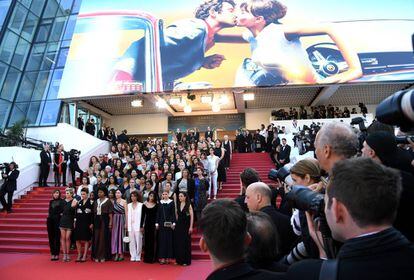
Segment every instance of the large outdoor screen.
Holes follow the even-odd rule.
[[[330,0],[246,0],[242,1],[196,0],[152,1],[142,0],[83,0],[69,52],[59,93],[59,98],[74,98],[123,94],[138,92],[158,92],[213,88],[233,88],[371,82],[414,81],[414,58],[411,38],[414,32],[414,1],[400,0],[389,1],[369,0],[334,1]]]

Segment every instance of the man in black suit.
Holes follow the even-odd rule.
[[[128,140],[127,131],[125,128],[120,135],[118,137],[118,143],[124,144],[122,143],[127,143],[129,142]]]
[[[50,148],[48,144],[44,144],[44,148],[40,154],[40,160],[41,158],[40,165],[40,169],[39,186],[46,187],[48,187],[47,183],[47,179],[49,174],[50,168],[52,161],[51,157]]]
[[[182,134],[179,128],[177,128],[176,132],[176,136],[177,142],[181,142],[182,140]]]
[[[289,217],[279,212],[271,205],[272,195],[272,191],[269,186],[262,182],[258,182],[251,184],[247,187],[245,200],[250,213],[251,212],[264,212],[270,216],[275,226],[280,238],[280,249],[281,257],[289,253],[293,246],[296,238],[291,226]]]
[[[279,168],[290,162],[290,156],[291,148],[287,143],[287,142],[286,138],[282,138],[282,145],[280,149],[280,151],[278,155],[278,160],[279,164],[278,168]]]
[[[245,153],[246,151],[246,139],[243,131],[240,131],[236,138],[237,142],[238,152],[241,153]]]
[[[337,269],[324,279],[391,279],[395,280],[412,279],[414,272],[414,246],[399,231],[392,227],[396,214],[401,193],[401,178],[397,171],[383,166],[368,158],[353,158],[337,162],[332,169],[331,176],[325,197],[325,215],[334,239],[344,243],[333,262],[337,264]],[[288,279],[320,279],[320,273],[327,273],[326,267],[326,261],[318,260],[303,260],[291,266],[288,272]],[[319,248],[321,259],[326,256],[325,252],[319,241],[321,237],[319,232],[315,232],[312,220],[308,225],[314,237],[317,233],[319,237],[314,239]]]
[[[235,201],[224,199],[220,199],[212,202],[204,208],[200,222],[200,227],[202,234],[199,245],[202,251],[208,253],[213,262],[214,270],[207,278],[207,280],[246,279],[284,279],[284,275],[261,270],[255,270],[248,264],[244,260],[245,251],[251,242],[251,237],[247,230],[247,221],[246,216],[242,209]]]
[[[2,211],[6,211],[9,213],[13,212],[12,211],[12,204],[14,191],[16,191],[17,187],[17,179],[19,175],[19,171],[17,170],[17,166],[15,162],[11,162],[9,165],[8,169],[6,169],[5,173],[2,173],[2,175],[4,182],[2,186],[0,188],[0,203],[1,203],[3,207]],[[5,198],[6,193],[8,195],[7,200],[7,204]]]
[[[209,127],[208,125],[207,130],[205,133],[205,137],[206,141],[208,138],[209,136],[212,141],[213,139],[213,131],[211,131],[210,125]]]
[[[103,126],[102,125],[99,131],[98,130],[97,137],[101,140],[107,140],[107,132],[105,127]]]
[[[87,123],[85,129],[85,131],[89,134],[93,136],[95,136],[95,129],[96,131],[95,123],[94,119],[91,118]]]
[[[240,174],[240,179],[241,189],[240,194],[235,200],[242,208],[245,212],[249,212],[249,210],[245,201],[245,195],[247,187],[251,184],[260,181],[260,177],[256,170],[252,168],[246,168]]]
[[[78,123],[78,128],[81,130],[83,130],[84,126],[84,122],[82,117],[79,116],[77,119]]]

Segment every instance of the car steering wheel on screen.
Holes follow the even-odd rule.
[[[311,46],[306,49],[310,60],[317,73],[321,76],[325,78],[345,71],[348,69],[348,66],[344,59],[342,55],[335,44],[331,43],[320,43]]]

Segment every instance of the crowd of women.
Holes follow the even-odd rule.
[[[226,179],[226,170],[229,166],[232,151],[230,142],[226,135],[224,142],[207,140],[203,137],[182,139],[182,142],[172,141],[168,143],[158,139],[119,143],[115,143],[108,154],[90,157],[89,167],[81,175],[79,183],[65,189],[65,194],[63,199],[59,190],[54,190],[49,206],[47,224],[51,256],[51,260],[58,260],[62,249],[64,263],[70,261],[70,249],[76,243],[77,253],[76,262],[86,262],[90,249],[92,259],[97,262],[114,261],[123,261],[126,253],[130,254],[130,261],[166,264],[174,262],[180,265],[191,265],[191,236],[196,222],[209,199],[217,199],[217,193]]]

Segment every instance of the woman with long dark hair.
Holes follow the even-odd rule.
[[[131,262],[140,262],[141,258],[142,246],[143,219],[142,211],[143,207],[141,200],[142,198],[138,191],[132,191],[131,194],[131,203],[128,204],[127,217],[127,225],[128,233],[130,240],[129,245],[129,249],[131,257]]]
[[[65,203],[63,199],[61,198],[61,194],[60,190],[54,190],[52,194],[52,199],[49,203],[49,207],[47,221],[47,228],[51,258],[52,261],[55,261],[59,259],[60,249],[60,230],[59,228],[61,216]]]
[[[214,154],[220,159],[217,170],[218,174],[217,179],[219,191],[220,190],[222,189],[222,183],[227,181],[226,178],[227,178],[226,173],[225,165],[224,160],[225,154],[225,150],[222,145],[222,143],[221,141],[217,139],[215,142]],[[216,198],[216,194],[215,197],[213,198]]]
[[[85,262],[89,247],[90,242],[92,238],[93,220],[92,221],[93,216],[92,211],[93,205],[88,197],[89,191],[88,187],[81,190],[81,201],[77,202],[75,227],[74,232],[74,236],[75,238],[78,255],[76,262]],[[84,251],[82,255],[82,242],[84,242]]]
[[[176,214],[177,219],[175,231],[174,233],[175,235],[174,243],[175,247],[175,255],[176,263],[180,265],[186,266],[191,264],[191,235],[193,230],[194,214],[192,206],[191,206],[187,192],[180,192],[178,196],[179,201],[177,204]]]
[[[193,185],[195,186],[194,191],[194,208],[196,215],[197,220],[199,221],[201,216],[201,211],[203,210],[207,203],[207,197],[206,193],[209,187],[209,185],[208,181],[204,178],[203,174],[204,170],[200,167],[197,168],[197,173],[194,180],[195,184]]]
[[[123,239],[125,235],[126,215],[127,203],[122,197],[122,193],[119,189],[115,191],[113,222],[112,232],[111,239],[111,251],[114,255],[114,261],[123,261],[124,259],[123,255],[124,249]]]
[[[144,263],[155,263],[157,256],[157,245],[156,247],[157,242],[155,226],[157,214],[158,207],[157,192],[151,191],[148,196],[147,200],[144,202],[143,209],[144,233]]]
[[[94,218],[93,253],[93,257],[96,262],[105,262],[105,260],[110,260],[111,256],[111,231],[112,227],[113,207],[113,203],[109,200],[108,195],[108,190],[105,188],[98,188],[98,198],[94,204]]]

